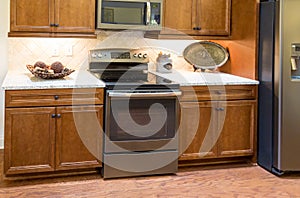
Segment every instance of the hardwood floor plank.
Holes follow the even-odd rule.
[[[256,165],[242,164],[230,164],[228,165],[202,166],[196,167],[188,167],[180,168],[178,173],[173,175],[153,176],[103,180],[99,174],[94,174],[74,176],[13,181],[6,178],[1,174],[0,187],[0,197],[28,197],[32,198],[39,197],[58,197],[97,197],[114,198],[118,197],[133,198],[145,197],[156,198],[183,197],[187,198],[208,197],[235,197],[239,198],[250,197],[279,197],[281,198],[300,197],[300,173],[279,177],[275,176]],[[0,168],[3,173],[3,162],[1,162]]]

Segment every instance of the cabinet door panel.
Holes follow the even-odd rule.
[[[195,14],[195,10],[196,0],[165,0],[164,21],[164,25],[166,28],[175,29],[181,32],[191,31],[195,25],[195,24],[194,20],[192,16]],[[165,30],[164,33],[172,33],[172,31]]]
[[[103,105],[98,105],[96,106],[84,106],[62,107],[57,107],[57,126],[56,149],[56,169],[59,170],[75,169],[82,168],[97,167],[101,166],[102,152],[102,136],[103,112]]]
[[[55,0],[55,23],[59,25],[57,28],[56,26],[54,32],[70,32],[93,33],[95,30],[95,0]]]
[[[160,34],[165,35],[169,35],[172,39],[171,35],[177,34],[187,34],[193,36],[226,36],[226,37],[230,35],[231,11],[231,0],[165,0],[164,19],[164,26],[168,29],[164,29]],[[173,31],[169,29],[168,28],[174,29]]]
[[[11,174],[28,173],[51,171],[54,171],[54,152],[55,130],[55,119],[51,117],[55,112],[55,108],[51,107],[47,108],[25,108],[11,109],[7,108],[5,112],[6,116],[5,125],[5,150],[4,154],[5,156],[4,171],[7,175]]]
[[[54,21],[54,1],[52,0],[11,0],[10,2],[11,10],[10,17],[11,31],[27,31],[44,32],[48,32],[51,30],[50,23]]]
[[[197,23],[201,29],[198,34],[211,35],[229,35],[230,33],[230,29],[231,7],[231,0],[198,0],[198,4],[197,7],[198,9],[196,17],[196,23]]]
[[[224,111],[220,111],[219,117],[225,118],[224,123],[219,122],[219,126],[222,128],[222,132],[219,143],[218,152],[220,156],[245,156],[254,154],[254,137],[255,127],[256,101],[246,101],[248,100],[242,101],[237,101],[219,102],[220,108],[224,109]],[[220,122],[223,118],[219,118]]]
[[[216,157],[217,152],[215,143],[217,142],[218,136],[215,129],[216,127],[216,118],[215,111],[212,111],[216,103],[206,102],[182,102],[181,105],[181,111],[180,134],[180,145],[181,153],[186,147],[186,145],[189,145],[182,155],[181,154],[180,160],[193,160],[197,159],[206,158]]]

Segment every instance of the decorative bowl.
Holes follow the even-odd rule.
[[[66,76],[67,76],[75,71],[76,70],[70,69],[69,69],[65,67],[64,68],[61,73],[52,73],[50,72],[46,69],[36,70],[33,65],[26,65],[27,69],[35,76],[44,79],[57,79],[62,78]]]

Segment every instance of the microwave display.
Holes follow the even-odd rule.
[[[152,2],[140,0],[122,0],[118,1],[114,0],[101,0],[97,3],[100,3],[100,7],[98,4],[98,15],[97,28],[110,29],[125,29],[140,28],[144,29],[146,27],[161,27],[162,15],[162,2],[159,0]]]

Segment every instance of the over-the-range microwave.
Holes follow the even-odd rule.
[[[149,30],[162,30],[163,10],[163,0],[97,0],[97,29],[126,29]]]

